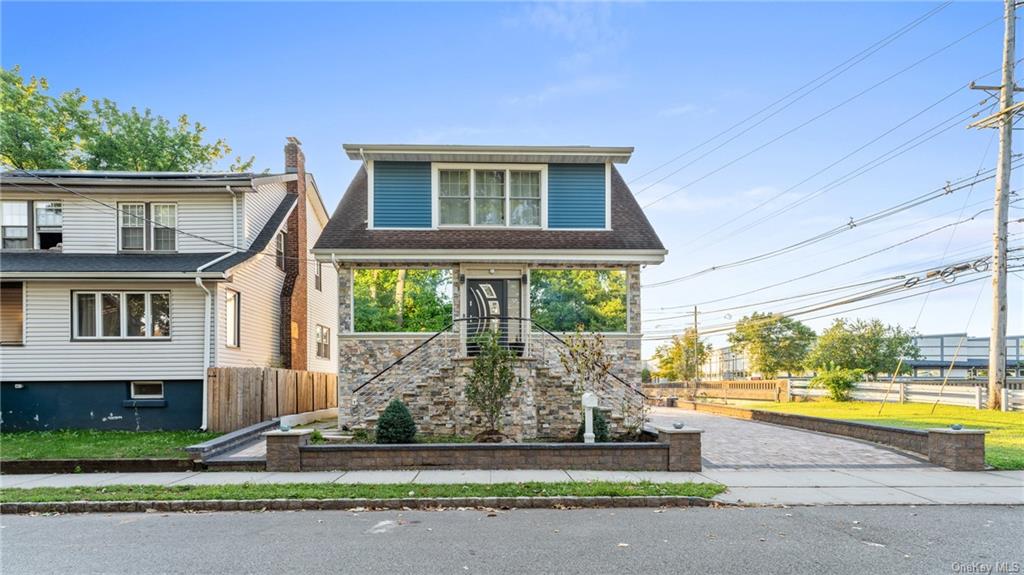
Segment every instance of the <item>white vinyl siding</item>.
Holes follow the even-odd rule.
[[[280,322],[280,296],[285,274],[276,267],[273,253],[263,253],[252,258],[234,269],[231,283],[218,285],[216,290],[217,318],[216,352],[213,365],[220,367],[263,367],[280,365],[281,359],[279,344]],[[239,340],[239,347],[228,347],[227,342],[227,315],[225,310],[228,289],[238,292],[241,302]]]
[[[233,240],[231,225],[231,195],[226,193],[219,194],[131,194],[92,194],[94,198],[112,206],[127,202],[145,202],[153,204],[177,204],[177,229],[192,235],[176,233],[177,253],[222,253],[228,251]],[[63,198],[63,253],[115,253],[118,248],[118,227],[120,219],[115,211],[85,199],[71,196]]]
[[[285,183],[275,183],[259,186],[255,193],[248,193],[244,195],[244,221],[242,222],[245,245],[248,246],[256,237],[273,214],[284,198],[287,192]]]
[[[322,275],[321,282],[322,290],[316,290],[314,278],[316,264],[309,255],[310,261],[306,262],[308,272],[307,293],[308,310],[307,317],[308,370],[335,373],[337,369],[338,279],[336,270],[330,262],[323,262],[321,266]],[[313,247],[323,228],[311,204],[316,199],[310,199],[307,209],[307,238],[308,246]],[[330,328],[330,352],[327,358],[317,358],[316,329],[317,324]]]
[[[23,347],[0,347],[0,362],[3,379],[7,381],[77,381],[202,379],[202,326],[204,293],[191,282],[62,282],[26,281],[25,286],[25,335]],[[72,339],[72,292],[170,292],[172,336],[168,339],[147,338],[81,341]]]

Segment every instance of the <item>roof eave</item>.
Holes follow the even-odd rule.
[[[657,265],[663,263],[668,250],[661,249],[639,250],[608,250],[604,249],[586,250],[535,249],[513,250],[466,249],[462,250],[440,249],[411,250],[407,249],[369,249],[319,248],[311,251],[318,261],[370,262],[489,262],[554,263],[584,263]]]

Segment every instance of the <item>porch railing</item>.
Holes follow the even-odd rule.
[[[568,347],[567,341],[531,318],[503,317],[459,318],[452,321],[444,328],[434,333],[354,388],[350,393],[352,414],[356,420],[363,420],[379,413],[388,402],[405,394],[416,394],[429,385],[427,374],[439,372],[439,366],[453,367],[452,359],[469,359],[479,351],[474,340],[486,330],[497,332],[501,343],[522,358],[537,361],[545,367],[557,371],[563,370],[558,352]],[[631,384],[610,370],[601,389],[594,390],[599,396],[613,403],[620,401],[643,402],[646,397],[639,383]]]

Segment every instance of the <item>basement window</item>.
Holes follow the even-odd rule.
[[[163,382],[157,381],[132,381],[130,395],[131,399],[164,399],[164,386]]]

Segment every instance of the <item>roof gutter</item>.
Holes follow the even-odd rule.
[[[238,253],[238,226],[237,195],[228,184],[226,190],[232,194],[232,207],[233,247],[231,251],[216,258],[196,268],[195,285],[204,292],[204,319],[202,385],[202,392],[203,396],[202,407],[201,430],[206,431],[208,427],[209,404],[208,387],[208,373],[211,361],[210,353],[211,317],[212,313],[211,308],[213,298],[210,291],[203,283],[202,275],[203,270]]]

